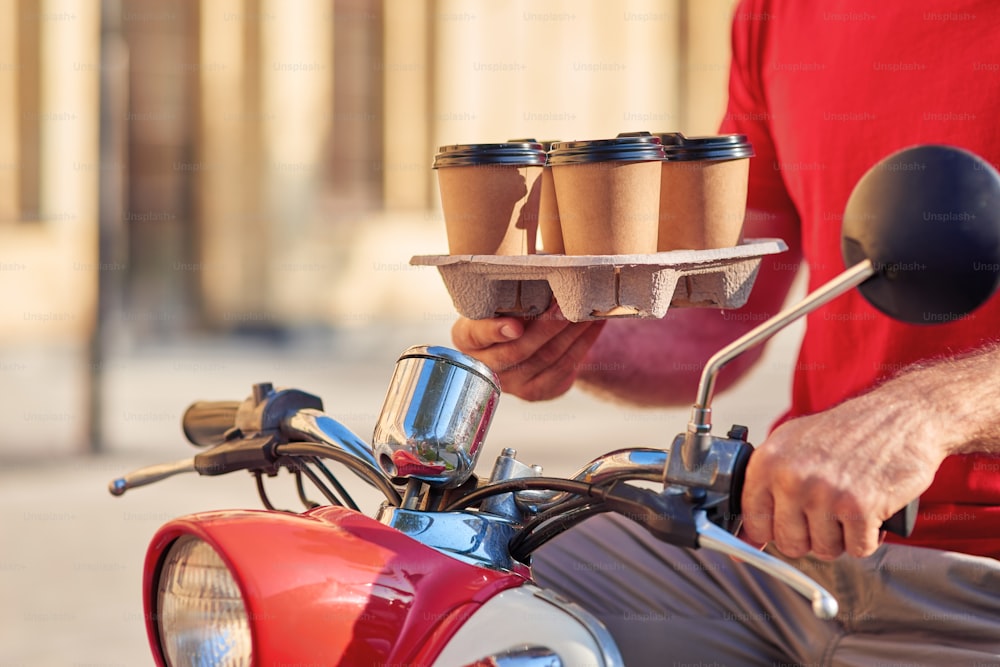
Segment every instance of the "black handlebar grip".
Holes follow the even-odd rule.
[[[919,499],[915,499],[888,519],[882,525],[882,530],[904,537],[908,537],[912,534],[915,524],[919,508]]]
[[[200,447],[212,447],[225,442],[225,434],[235,426],[237,411],[242,402],[236,401],[202,401],[191,404],[182,417],[182,426],[184,434],[191,443]]]

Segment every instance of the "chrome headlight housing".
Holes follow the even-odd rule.
[[[164,659],[170,667],[242,667],[252,665],[252,638],[246,606],[238,584],[220,556],[208,542],[191,535],[182,535],[165,551],[154,587],[155,597],[154,603],[157,632]]]

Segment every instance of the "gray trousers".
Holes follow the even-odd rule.
[[[538,583],[578,603],[602,619],[616,640],[628,667],[847,666],[892,667],[930,666],[1000,667],[1000,561],[914,547],[883,544],[871,558],[842,557],[831,563],[808,558],[790,561],[830,591],[841,604],[837,619],[821,621],[812,614],[809,602],[787,586],[724,555],[680,549],[655,540],[646,531],[622,517],[602,514],[559,536],[535,553],[533,572]]]

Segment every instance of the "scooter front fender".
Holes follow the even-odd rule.
[[[190,534],[210,544],[228,567],[243,596],[252,636],[254,665],[288,664],[377,665],[395,664],[430,665],[457,629],[485,602],[502,591],[523,585],[526,579],[520,575],[465,563],[428,547],[360,513],[337,507],[321,507],[300,515],[269,511],[220,511],[200,513],[172,520],[156,533],[147,552],[144,569],[144,600],[148,636],[158,663],[164,665],[156,613],[156,589],[166,549],[179,537]]]

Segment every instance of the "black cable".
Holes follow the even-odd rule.
[[[638,502],[645,498],[643,490],[629,486],[625,483],[636,478],[626,473],[602,480],[599,485],[590,485],[586,497],[582,493],[576,499],[567,499],[539,514],[525,524],[509,544],[509,549],[513,557],[524,562],[531,553],[556,536],[579,523],[597,514],[612,511],[621,512],[622,503],[636,494],[640,494]],[[628,518],[642,522],[640,513]],[[627,496],[618,498],[623,492]]]
[[[300,500],[307,509],[312,509],[319,506],[319,504],[311,500],[306,496],[302,478],[302,472],[297,469],[294,472],[296,483],[296,489]]]
[[[590,504],[594,502],[593,498],[589,497],[577,497],[565,500],[543,512],[535,515],[528,521],[524,523],[519,535],[524,532],[530,533],[542,524],[551,519],[582,506]]]
[[[344,450],[321,443],[309,442],[294,442],[276,445],[274,451],[276,456],[320,457],[333,460],[343,465],[359,476],[373,484],[376,488],[380,490],[390,503],[398,507],[401,501],[399,493],[382,472],[354,455]]]
[[[319,457],[311,457],[310,462],[317,467],[333,487],[339,497],[342,501],[344,505],[353,510],[360,511],[360,509],[346,489],[325,465]]]
[[[597,503],[586,503],[552,518],[546,522],[537,525],[528,532],[521,532],[510,542],[509,549],[512,557],[518,561],[525,562],[532,553],[550,540],[581,522],[600,513],[611,511],[602,501]]]
[[[591,505],[594,501],[588,497],[578,497],[563,502],[535,516],[525,523],[511,540],[509,544],[510,551],[520,550],[522,544],[547,523],[579,508]]]
[[[254,476],[256,480],[257,491],[261,501],[265,508],[272,511],[278,511],[269,500],[264,485],[261,471],[254,471]]]
[[[590,508],[596,508],[603,502],[592,497],[579,497],[572,500],[567,500],[537,515],[523,525],[521,529],[511,541],[510,549],[523,551],[526,556],[546,542],[589,516],[580,516],[574,513],[578,510]],[[524,543],[533,544],[530,540],[535,540],[537,534],[540,542],[536,545],[523,548]],[[593,489],[602,489],[607,485],[603,484]],[[602,509],[594,514],[606,511],[608,509]]]
[[[302,465],[300,461],[295,463],[300,466],[296,472],[304,475],[309,478],[312,483],[317,487],[331,505],[336,506],[343,506],[343,504],[337,496],[327,488],[315,473],[305,465]]]
[[[591,495],[595,487],[586,483],[559,478],[541,477],[524,477],[487,484],[459,498],[448,505],[441,511],[456,511],[472,505],[492,496],[526,490],[550,490],[561,491],[580,496],[587,496]]]

